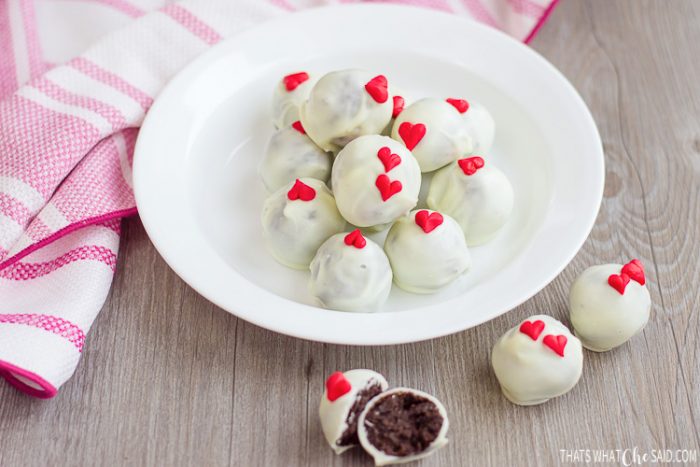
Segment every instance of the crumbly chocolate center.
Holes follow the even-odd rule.
[[[375,447],[386,454],[401,457],[422,453],[438,436],[444,422],[443,418],[435,404],[426,398],[407,392],[399,392],[385,397],[374,405],[365,417],[365,425],[369,442]]]
[[[373,382],[358,393],[355,401],[348,414],[346,421],[347,427],[337,442],[337,445],[342,446],[347,446],[359,444],[357,433],[357,425],[359,416],[364,409],[369,400],[370,400],[383,391],[379,382]]]

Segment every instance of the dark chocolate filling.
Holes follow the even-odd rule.
[[[438,436],[443,424],[444,420],[436,405],[428,399],[409,392],[400,392],[385,396],[375,404],[365,417],[365,426],[369,442],[380,451],[393,456],[404,457],[420,453],[427,449]]]
[[[357,425],[359,416],[364,409],[367,402],[383,391],[379,382],[372,382],[367,387],[358,392],[357,397],[348,414],[346,419],[347,427],[337,442],[337,445],[342,446],[347,446],[359,444],[359,440],[357,434]]]

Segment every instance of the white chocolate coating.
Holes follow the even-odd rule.
[[[514,195],[512,187],[507,177],[487,160],[484,166],[471,175],[466,175],[456,162],[436,172],[431,182],[427,202],[429,207],[452,216],[459,224],[463,231],[468,245],[473,246],[485,243],[492,239],[506,223],[512,211],[514,200]]]
[[[576,334],[585,348],[598,352],[603,352],[621,345],[638,333],[643,330],[650,316],[651,300],[647,287],[633,280],[627,284],[623,295],[608,284],[608,277],[613,274],[620,274],[623,265],[615,264],[606,264],[590,267],[580,274],[571,286],[569,297],[569,308],[572,325]]]
[[[416,205],[420,189],[421,177],[419,166],[410,152],[401,144],[388,137],[377,135],[368,135],[357,138],[347,145],[336,157],[332,170],[332,184],[338,208],[347,221],[359,227],[370,227],[389,223],[409,212]],[[376,184],[377,178],[384,173],[392,181],[400,181],[402,190],[384,201]],[[392,154],[398,155],[402,161],[387,172],[378,154],[382,147],[388,147]]]
[[[443,100],[432,98],[426,98],[417,101],[404,109],[396,119],[392,131],[392,138],[403,143],[405,142],[399,132],[402,123],[407,122],[414,124],[423,123],[426,128],[425,134],[415,146],[412,151],[420,166],[422,172],[430,172],[440,168],[472,152],[472,142],[464,118],[453,106]]]
[[[328,443],[337,455],[353,447],[354,446],[338,446],[337,442],[346,430],[348,426],[347,421],[349,413],[360,391],[378,382],[384,392],[388,388],[388,384],[384,376],[374,371],[366,369],[354,369],[343,373],[345,377],[351,384],[351,390],[347,393],[332,402],[328,400],[327,393],[325,389],[319,407],[319,414],[323,433]]]
[[[300,108],[307,99],[316,81],[314,77],[310,76],[308,80],[300,84],[292,91],[288,92],[282,79],[274,89],[272,100],[272,118],[274,126],[279,129],[288,127],[294,122],[300,119]]]
[[[277,131],[272,136],[267,146],[265,155],[259,167],[259,173],[268,192],[273,192],[283,186],[299,178],[308,177],[327,182],[330,177],[332,161],[331,156],[320,148],[306,135],[293,128],[289,127]]]
[[[324,75],[312,89],[308,99],[301,108],[300,119],[310,138],[324,150],[336,152],[358,136],[381,133],[391,119],[393,107],[392,94],[389,87],[389,98],[383,103],[377,103],[366,90],[364,86],[378,74],[355,69],[332,72]]]
[[[306,270],[320,245],[331,236],[344,230],[346,223],[338,211],[332,193],[322,181],[309,178],[303,178],[299,180],[312,188],[316,191],[316,197],[312,201],[289,200],[287,194],[296,181],[291,182],[270,195],[263,205],[262,216],[263,236],[271,253],[276,260],[289,267]]]
[[[310,268],[311,273],[309,285],[311,293],[323,307],[336,310],[358,312],[370,312],[379,310],[386,301],[390,292],[393,278],[388,258],[380,246],[367,238],[364,248],[359,248],[345,243],[346,232],[331,237],[322,244],[311,263]]]
[[[462,231],[457,223],[447,215],[443,214],[443,223],[427,234],[415,223],[415,216],[421,210],[415,210],[395,222],[389,231],[385,241],[384,248],[392,267],[395,283],[406,291],[425,294],[432,293],[445,286],[467,271],[471,264],[471,258]]]
[[[425,209],[430,207],[427,204],[427,196],[428,196],[433,177],[436,172],[422,173],[421,188],[419,194],[419,199],[417,204],[416,209]]]
[[[462,115],[467,125],[467,131],[472,140],[473,147],[471,152],[476,155],[482,155],[487,154],[493,144],[495,133],[495,123],[493,118],[489,111],[480,103],[473,101],[469,101],[469,109]]]
[[[581,342],[558,320],[546,315],[534,315],[525,320],[533,322],[537,320],[544,322],[544,328],[535,340],[519,330],[522,322],[505,333],[495,344],[491,356],[492,366],[506,398],[517,405],[535,405],[564,394],[571,390],[579,380],[582,371],[583,357]],[[563,335],[568,339],[563,351],[563,357],[542,342],[546,335]]]
[[[447,433],[449,426],[449,422],[446,410],[444,406],[438,399],[431,395],[421,391],[409,388],[399,387],[384,392],[372,399],[366,406],[360,417],[358,425],[358,436],[361,445],[366,452],[373,457],[376,466],[407,463],[427,457],[434,453],[434,452],[448,444]],[[443,419],[443,423],[439,433],[435,440],[423,451],[414,455],[402,457],[391,455],[379,450],[369,442],[365,420],[367,414],[376,403],[387,397],[397,393],[411,393],[429,400],[435,405]]]

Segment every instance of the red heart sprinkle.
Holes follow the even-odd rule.
[[[392,154],[389,147],[382,147],[378,152],[378,157],[384,166],[385,172],[388,172],[392,169],[397,166],[401,163],[401,157],[396,154]]]
[[[414,124],[407,122],[403,122],[399,127],[398,133],[404,142],[406,146],[409,150],[413,150],[426,134],[426,126],[421,123]]]
[[[521,325],[519,329],[520,332],[529,336],[532,340],[536,340],[545,328],[545,323],[539,319],[534,321],[524,321]]]
[[[292,74],[283,77],[283,82],[285,87],[288,92],[295,90],[298,86],[309,79],[308,73],[304,72],[301,72]]]
[[[564,349],[567,343],[567,338],[563,335],[546,335],[543,339],[542,343],[550,348],[556,353],[562,357],[564,357]]]
[[[623,266],[621,273],[628,275],[630,279],[636,281],[641,285],[645,285],[645,273],[643,263],[637,259],[633,259],[628,263]]]
[[[475,157],[471,157],[458,160],[458,164],[466,176],[470,176],[477,172],[477,170],[484,166],[484,159],[478,156],[473,156]]]
[[[316,191],[311,187],[305,184],[298,179],[297,178],[292,188],[288,191],[287,195],[289,200],[295,200],[299,199],[303,201],[310,201],[314,199],[316,195]]]
[[[430,213],[426,210],[421,210],[416,213],[415,218],[415,222],[426,234],[432,231],[443,223],[443,216],[438,212],[434,212]]]
[[[375,101],[379,103],[385,103],[388,99],[388,83],[386,77],[382,75],[378,75],[370,80],[365,86],[366,90]]]
[[[393,97],[393,105],[392,118],[396,118],[403,110],[405,105],[405,99],[401,96],[397,95]]]
[[[300,133],[302,134],[306,134],[306,132],[302,125],[300,121],[294,121],[296,122],[292,123],[292,127]]]
[[[366,239],[362,235],[361,231],[358,229],[356,229],[346,235],[344,239],[344,243],[349,246],[353,246],[356,248],[361,249],[366,246]]]
[[[625,289],[627,285],[630,281],[630,276],[624,273],[618,274],[620,275],[613,274],[609,276],[608,280],[608,284],[615,289],[622,295],[624,295]]]
[[[401,182],[397,180],[391,181],[389,177],[385,174],[381,174],[376,178],[375,184],[379,191],[381,195],[383,201],[386,201],[394,195],[402,190],[402,186]]]
[[[339,398],[350,391],[352,387],[349,381],[345,377],[343,373],[339,371],[337,371],[330,375],[325,384],[326,388],[327,396],[328,400],[332,402]]]
[[[469,105],[468,101],[461,99],[449,98],[445,100],[447,102],[457,109],[460,113],[464,113],[469,109]]]

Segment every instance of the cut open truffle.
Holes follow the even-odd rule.
[[[444,407],[437,399],[423,392],[406,388],[398,388],[386,392],[370,401],[360,417],[358,429],[359,440],[364,449],[374,458],[376,465],[382,465],[407,462],[428,456],[447,443],[446,434],[448,427],[448,421]]]
[[[380,374],[371,370],[363,369],[357,369],[344,372],[336,372],[331,375],[326,382],[326,389],[320,403],[319,412],[322,428],[327,441],[333,450],[338,454],[359,444],[357,433],[358,424],[360,416],[368,402],[388,388],[388,384],[385,378]]]

